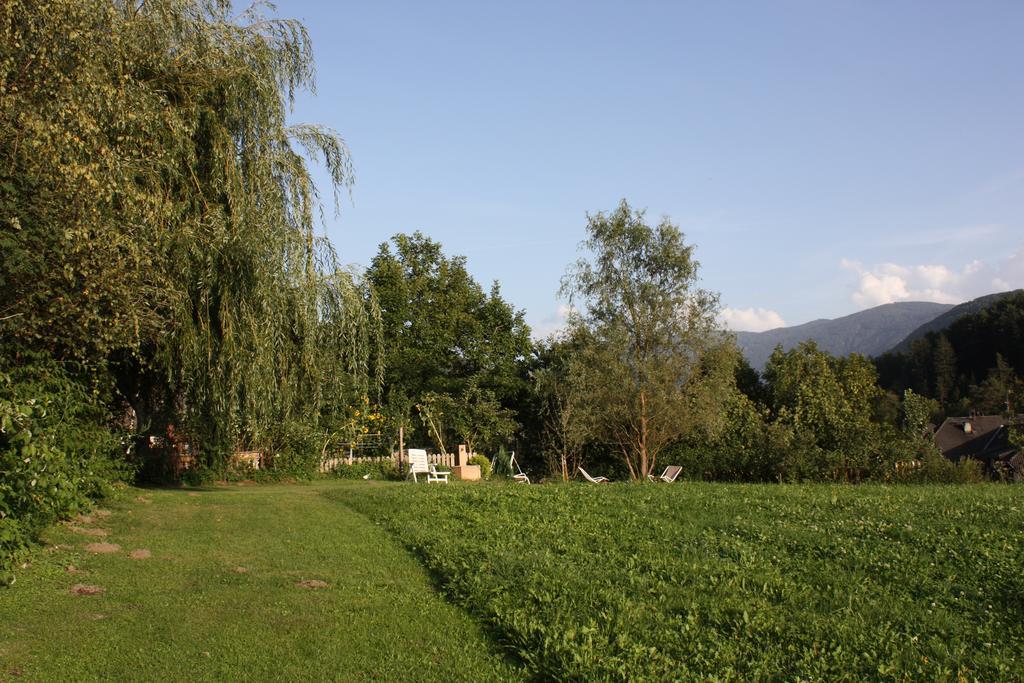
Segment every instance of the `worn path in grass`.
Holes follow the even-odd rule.
[[[197,491],[162,490],[133,492],[108,515],[49,532],[51,547],[39,553],[10,589],[0,590],[0,679],[43,680],[390,680],[445,681],[516,680],[522,672],[495,654],[496,648],[468,616],[440,598],[420,565],[368,519],[324,499],[323,491],[346,485],[338,482],[312,485],[234,487]],[[89,553],[85,547],[96,542],[118,545],[115,552]]]

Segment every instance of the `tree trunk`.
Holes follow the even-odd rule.
[[[650,474],[648,462],[648,421],[647,398],[645,392],[641,392],[640,397],[641,404],[640,433],[640,462],[639,473],[637,478],[642,481]]]

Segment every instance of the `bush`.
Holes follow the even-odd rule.
[[[490,460],[485,456],[481,454],[476,454],[469,458],[468,463],[470,465],[475,465],[480,467],[481,472],[481,476],[484,480],[490,477],[492,469]]]
[[[383,459],[378,461],[355,462],[351,464],[343,463],[338,465],[331,472],[331,476],[342,479],[355,479],[368,478],[378,480],[400,480],[401,476],[396,464],[392,460]]]
[[[131,477],[132,473],[123,456],[123,439],[110,426],[110,415],[101,402],[104,393],[102,385],[94,381],[91,388],[73,376],[67,367],[44,357],[32,357],[30,361],[0,372],[0,574],[6,575],[18,556],[37,539],[39,531],[56,521],[88,508],[94,500],[110,495],[117,482]]]
[[[34,400],[16,401],[5,397],[0,400],[0,570],[6,574],[18,555],[35,539],[38,532],[58,519],[72,514],[88,503],[75,486],[75,478],[64,453],[57,449],[38,427],[45,418],[45,409]]]
[[[322,432],[308,424],[298,421],[289,421],[277,424],[270,435],[269,446],[265,452],[272,453],[271,457],[265,459],[263,478],[271,478],[292,477],[300,479],[308,479],[317,476],[321,464]]]
[[[201,464],[197,464],[181,472],[181,481],[188,486],[195,487],[207,486],[219,480],[224,479],[220,472],[207,466]]]
[[[491,471],[496,477],[511,477],[513,473],[511,462],[511,457],[503,446],[501,446],[491,462],[492,466]]]
[[[931,453],[921,460],[921,466],[907,473],[904,480],[911,483],[934,484],[978,483],[986,480],[981,463],[974,459],[964,458],[955,463],[939,453]]]

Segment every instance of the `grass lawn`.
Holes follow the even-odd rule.
[[[535,674],[562,680],[941,680],[1024,681],[1024,488],[1017,486],[796,486],[675,483],[671,485],[386,487],[336,490],[328,495],[382,523],[427,565],[454,599],[488,622]]]
[[[50,548],[40,551],[12,588],[0,591],[0,679],[60,681],[99,680],[390,680],[445,681],[516,680],[521,671],[495,654],[498,648],[467,615],[439,596],[421,565],[377,525],[321,496],[326,489],[338,491],[353,484],[327,482],[314,485],[231,487],[191,492],[179,490],[135,490],[107,516],[79,524],[80,531],[60,526],[49,533]],[[119,551],[92,555],[84,546],[99,542],[118,544]],[[98,595],[78,595],[69,591],[78,584],[103,588]],[[148,549],[149,558],[131,559],[130,552]],[[325,587],[304,588],[302,581],[321,581]]]
[[[228,487],[203,490],[134,490],[107,515],[56,528],[13,587],[0,592],[0,676],[33,680],[518,680],[939,680],[1022,681],[1024,659],[1024,489],[1012,486],[754,486],[678,483],[671,485],[422,485],[332,481],[308,485]],[[116,552],[94,555],[85,548],[90,543],[118,544]],[[96,595],[73,594],[74,587],[104,589]]]

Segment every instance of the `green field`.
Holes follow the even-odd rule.
[[[1024,488],[1006,486],[934,487],[726,485],[679,483],[672,485],[398,488],[336,492],[333,497],[381,522],[419,556],[455,600],[492,625],[533,671],[558,679],[613,680],[1022,680],[1024,669]]]
[[[54,529],[13,587],[0,592],[0,678],[28,680],[731,680],[1022,680],[1024,659],[1024,489],[1008,486],[930,487],[731,486],[710,484],[563,486],[382,484],[334,481],[311,485],[219,487],[203,490],[134,490],[109,508],[113,514]],[[84,548],[95,541],[119,544],[114,554],[91,554]],[[79,583],[104,589],[94,596],[70,592]],[[145,549],[151,557],[133,560],[128,553]]]
[[[322,497],[323,490],[344,485],[335,482],[315,485],[232,487],[192,492],[177,490],[132,491],[123,504],[111,506],[112,515],[79,527],[110,531],[104,539],[60,527],[48,535],[54,545],[39,554],[11,589],[0,590],[0,679],[51,681],[239,681],[401,680],[440,681],[516,680],[519,676],[470,617],[437,594],[421,566],[377,526]],[[93,555],[83,549],[96,541],[121,545],[117,553]],[[103,594],[85,596],[68,592],[77,583],[104,588]],[[133,561],[130,551],[148,549],[152,557]],[[325,588],[303,588],[302,581],[323,581]],[[69,565],[82,573],[67,573]]]

